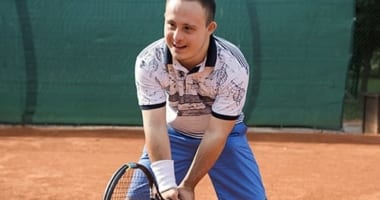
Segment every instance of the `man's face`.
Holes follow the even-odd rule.
[[[173,57],[186,67],[191,68],[203,61],[206,55],[208,47],[210,34],[212,34],[216,27],[216,22],[211,22],[210,24],[206,24],[207,18],[206,11],[199,2],[195,1],[172,0],[168,0],[166,6],[164,32],[166,42]]]

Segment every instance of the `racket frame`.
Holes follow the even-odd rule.
[[[155,179],[152,174],[144,165],[134,162],[130,162],[124,164],[116,170],[107,184],[106,189],[103,196],[103,200],[111,200],[112,195],[117,183],[124,174],[129,168],[134,169],[140,169],[144,173],[147,178],[149,184],[150,190],[150,196],[151,200],[164,200],[164,199],[160,193],[158,188],[158,184],[157,184]]]

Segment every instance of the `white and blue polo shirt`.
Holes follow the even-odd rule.
[[[137,57],[135,65],[135,77],[137,92],[138,102],[141,109],[152,109],[167,106],[168,111],[176,113],[174,117],[169,123],[173,128],[185,134],[196,137],[201,137],[207,127],[211,115],[218,118],[226,120],[236,120],[236,123],[241,122],[244,117],[242,110],[245,102],[248,85],[249,75],[249,68],[248,64],[240,50],[233,44],[219,37],[211,36],[210,43],[206,59],[201,63],[190,71],[173,58],[167,46],[164,39],[158,40],[146,47]]]

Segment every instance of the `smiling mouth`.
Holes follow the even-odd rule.
[[[174,49],[177,50],[182,50],[186,48],[186,45],[181,45],[183,46],[179,45],[173,44]]]

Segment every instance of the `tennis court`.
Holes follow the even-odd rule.
[[[89,129],[85,128],[37,127],[14,127],[6,126],[0,128],[0,183],[1,199],[21,200],[70,200],[74,199],[87,200],[101,199],[106,184],[113,171],[125,161],[133,161],[138,159],[143,143],[143,136],[140,129],[106,128]],[[276,133],[249,133],[250,142],[260,165],[269,200],[321,200],[325,199],[334,200],[380,200],[380,137],[365,135],[344,135],[336,133],[291,133],[280,132]],[[196,189],[197,199],[212,200],[216,198],[209,180],[205,177]]]

